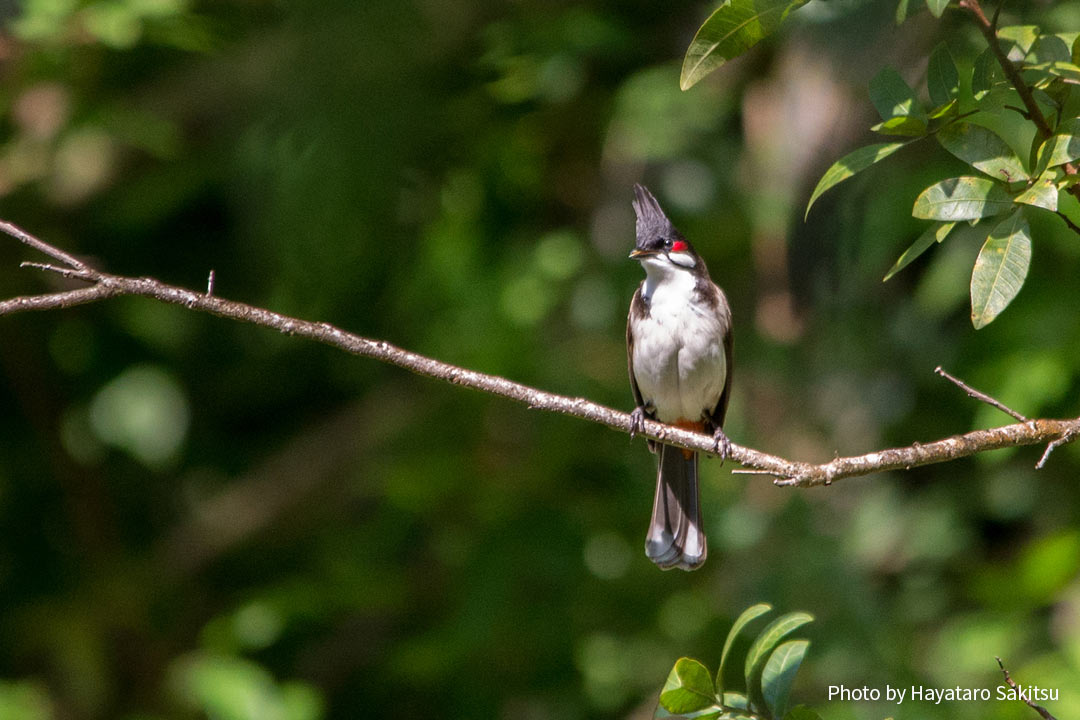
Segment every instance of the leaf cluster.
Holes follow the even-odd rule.
[[[869,96],[881,119],[871,130],[882,135],[900,139],[866,146],[848,153],[828,168],[810,195],[806,215],[822,193],[916,141],[933,137],[942,148],[969,166],[973,174],[941,179],[922,190],[913,204],[913,217],[934,221],[898,258],[883,279],[889,279],[934,245],[944,242],[960,221],[984,230],[982,247],[973,267],[970,283],[971,319],[976,330],[992,322],[1017,295],[1027,276],[1033,250],[1028,212],[1064,215],[1062,207],[1077,190],[1078,177],[1071,163],[1080,158],[1080,95],[1074,89],[1080,82],[1080,33],[1045,33],[1034,24],[996,28],[996,38],[1005,61],[989,46],[975,59],[965,80],[945,43],[937,46],[928,59],[925,102],[893,68],[884,68],[870,81]],[[735,0],[716,10],[699,30],[685,56],[682,80],[684,90],[773,31],[788,13],[804,3],[769,0]],[[936,18],[958,4],[937,0],[925,4]],[[1020,91],[1030,92],[1040,117],[1025,107]],[[902,1],[896,17],[901,21],[908,15],[908,2]],[[1010,79],[1001,62],[1009,63],[1021,79]],[[1019,113],[1027,122],[1010,124],[1008,114]]]
[[[661,692],[655,718],[719,718],[734,720],[740,718],[759,718],[793,720],[820,720],[815,713],[802,706],[789,709],[790,694],[795,677],[809,647],[809,641],[801,639],[783,641],[789,634],[814,619],[806,612],[795,612],[782,615],[766,625],[751,643],[747,644],[748,630],[760,624],[772,608],[769,604],[759,603],[745,610],[733,624],[724,643],[719,666],[715,674],[699,661],[684,656],[675,663]]]

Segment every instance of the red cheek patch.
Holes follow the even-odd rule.
[[[672,245],[671,252],[683,252],[687,250],[688,246],[686,242],[682,241],[675,241]]]

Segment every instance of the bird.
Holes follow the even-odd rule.
[[[634,294],[629,309],[626,334],[629,375],[636,406],[631,415],[631,437],[642,430],[646,418],[698,432],[709,432],[714,437],[714,450],[723,460],[730,455],[732,445],[722,429],[731,392],[732,362],[732,315],[725,293],[711,279],[705,263],[689,241],[674,226],[647,187],[635,183],[636,244],[629,257],[640,262],[646,275]],[[659,456],[653,510],[645,544],[646,556],[662,569],[696,570],[706,561],[707,547],[700,506],[697,452],[649,441],[649,449]]]

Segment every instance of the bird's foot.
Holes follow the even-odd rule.
[[[717,428],[713,435],[714,442],[713,449],[720,459],[721,463],[725,460],[731,457],[731,442],[721,428]]]
[[[632,439],[639,433],[644,432],[645,411],[643,407],[639,406],[634,409],[630,414],[631,421],[630,432],[630,438]]]

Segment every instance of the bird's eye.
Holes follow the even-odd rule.
[[[669,238],[665,240],[664,244],[665,248],[670,249],[673,247],[673,240]]]

